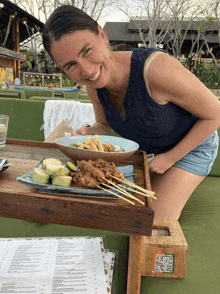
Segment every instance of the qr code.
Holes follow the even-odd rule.
[[[155,271],[157,272],[170,273],[174,273],[174,267],[175,255],[173,254],[166,254],[168,253],[162,254],[159,253],[155,254]]]

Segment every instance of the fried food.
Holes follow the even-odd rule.
[[[98,168],[92,165],[91,161],[87,161],[83,160],[81,161],[77,161],[77,165],[79,169],[85,173],[85,172],[89,172],[91,176],[99,180],[100,181],[102,181],[102,178],[105,176],[103,172]]]
[[[90,145],[90,150],[99,151],[98,148],[98,146],[96,144],[94,139],[96,138],[94,137],[95,138],[89,137],[87,137],[85,141],[85,144]]]
[[[98,135],[93,136],[95,137],[87,137],[84,142],[81,143],[77,143],[77,145],[79,148],[93,150],[93,151],[108,152],[117,152],[114,146],[107,142],[108,143],[102,144],[101,142]]]
[[[119,170],[117,168],[113,162],[108,162],[103,160],[103,159],[99,159],[95,161],[88,160],[90,161],[81,160],[83,161],[77,161],[77,165],[80,170],[80,171],[75,172],[71,172],[70,175],[73,178],[73,182],[77,184],[86,188],[97,188],[100,184],[105,183],[106,183],[106,179],[107,179],[113,183],[117,183],[117,180],[114,179],[110,176],[114,176],[121,179],[124,179],[123,173]]]
[[[100,140],[98,135],[95,135],[94,140],[94,141],[97,145],[98,146],[98,150],[101,152],[104,152],[104,149],[102,144]]]
[[[119,170],[117,168],[113,162],[108,162],[102,159],[99,159],[95,161],[91,161],[92,165],[99,168],[105,175],[105,178],[110,179],[112,180],[111,175],[115,175],[114,176],[122,179],[124,178],[123,173]]]
[[[79,185],[84,187],[93,189],[98,187],[97,186],[101,183],[96,178],[92,177],[90,173],[87,172],[87,173],[80,171],[73,173],[72,178],[73,183],[77,183]]]
[[[108,142],[104,144],[103,145],[104,151],[107,152],[116,152],[115,147],[109,143]]]
[[[79,143],[77,144],[79,148],[83,149],[87,149],[92,150],[89,148],[91,148],[89,144],[83,143]]]

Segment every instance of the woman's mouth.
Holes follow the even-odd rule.
[[[96,74],[93,78],[89,79],[91,81],[95,81],[100,75],[100,67],[98,71]]]

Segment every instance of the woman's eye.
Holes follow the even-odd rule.
[[[83,54],[85,56],[89,53],[90,49],[91,48],[89,48],[85,50]]]
[[[66,68],[66,70],[70,70],[74,65],[74,63],[72,62],[68,64]]]

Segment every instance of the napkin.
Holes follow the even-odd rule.
[[[44,142],[47,142],[54,143],[54,141],[58,138],[64,137],[68,134],[69,136],[73,135],[74,132],[73,131],[69,126],[65,119],[63,119],[58,125],[45,140]]]
[[[78,101],[69,100],[46,100],[45,104],[43,116],[44,124],[42,127],[44,130],[44,138],[46,139],[58,125],[62,120],[66,120],[69,126],[72,130],[76,130],[87,124],[93,125],[95,121],[95,115],[93,105],[90,103],[82,103]]]

